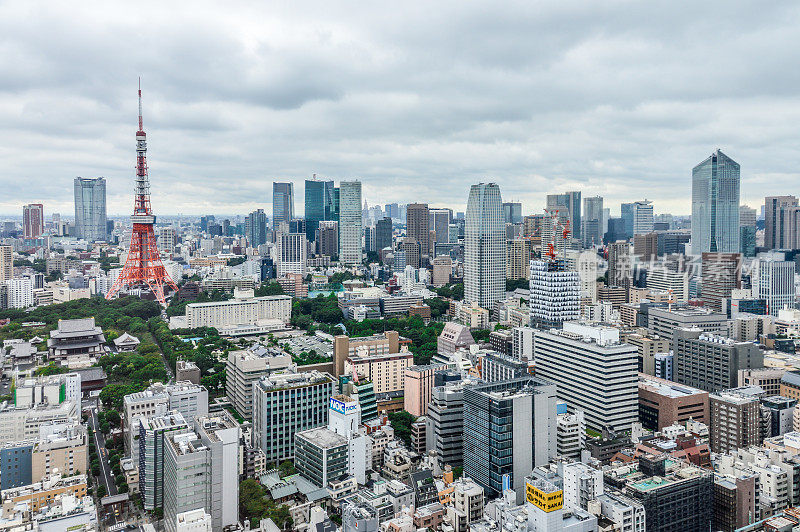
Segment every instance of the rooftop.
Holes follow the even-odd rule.
[[[320,427],[296,433],[296,437],[305,439],[321,449],[330,449],[347,445],[348,441],[346,438],[324,427]]]

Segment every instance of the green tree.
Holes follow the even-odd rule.
[[[396,436],[409,446],[411,445],[411,426],[416,420],[416,416],[404,410],[396,412],[392,412],[388,414],[389,421],[394,431]]]

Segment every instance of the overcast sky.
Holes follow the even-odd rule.
[[[578,189],[587,195],[602,195],[614,216],[623,200],[654,199],[656,213],[689,214],[691,168],[718,147],[742,165],[742,203],[759,206],[767,194],[800,194],[800,2],[675,1],[421,2],[46,2],[5,0],[0,11],[0,213],[20,215],[22,203],[43,202],[47,213],[73,214],[72,184],[75,176],[108,178],[108,214],[127,214],[132,208],[138,76],[142,78],[153,208],[157,214],[245,214],[256,207],[271,212],[271,182],[294,180],[297,212],[303,212],[303,180],[313,173],[332,179],[361,179],[368,204],[422,201],[463,211],[471,182],[497,181],[505,201],[522,200],[524,213],[541,212],[546,194]]]

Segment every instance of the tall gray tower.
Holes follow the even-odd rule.
[[[107,240],[107,234],[106,225],[107,221],[106,200],[106,179],[102,177],[96,178],[89,178],[75,177],[74,182],[74,199],[76,236],[90,242]]]
[[[503,298],[505,291],[506,253],[505,252],[505,231],[501,193],[498,185],[494,183],[482,183],[471,186],[465,218],[464,277],[464,299],[468,302],[474,302],[487,309],[491,310],[495,302]]]
[[[735,253],[739,252],[739,213],[740,191],[740,165],[718,149],[705,160],[692,169],[692,209],[691,232],[692,252],[696,255],[705,252],[718,252]]]

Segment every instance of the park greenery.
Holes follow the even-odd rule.
[[[257,527],[262,519],[269,518],[282,530],[290,529],[292,525],[292,519],[287,505],[278,505],[270,496],[268,490],[254,479],[246,479],[240,483],[239,492],[239,514],[241,519],[250,521],[251,527]]]
[[[506,288],[505,288],[507,292],[511,292],[517,289],[529,289],[530,281],[526,279],[522,278],[523,279],[507,279],[506,282]]]
[[[171,301],[166,311],[168,317],[179,316],[185,315],[186,307],[187,303],[198,303],[222,301],[229,300],[232,296],[229,294],[218,290],[214,290],[210,292],[201,291],[197,298],[193,301],[183,300],[175,296]]]
[[[462,300],[464,295],[464,287],[463,283],[454,283],[456,284],[447,285],[443,287],[436,289],[436,294],[440,297],[457,300]]]
[[[409,446],[411,445],[411,426],[416,420],[416,416],[404,410],[388,413],[389,422],[395,433],[395,436]]]
[[[391,330],[396,331],[402,336],[411,340],[410,350],[414,355],[414,364],[428,364],[437,351],[437,339],[444,326],[443,322],[432,322],[426,326],[421,317],[415,316],[406,318],[393,318],[365,320],[360,322],[352,320],[344,322],[346,328],[350,337],[363,337]]]
[[[270,296],[279,295],[286,295],[282,287],[279,283],[275,281],[268,282],[262,283],[259,287],[255,289],[255,296],[258,297]]]

